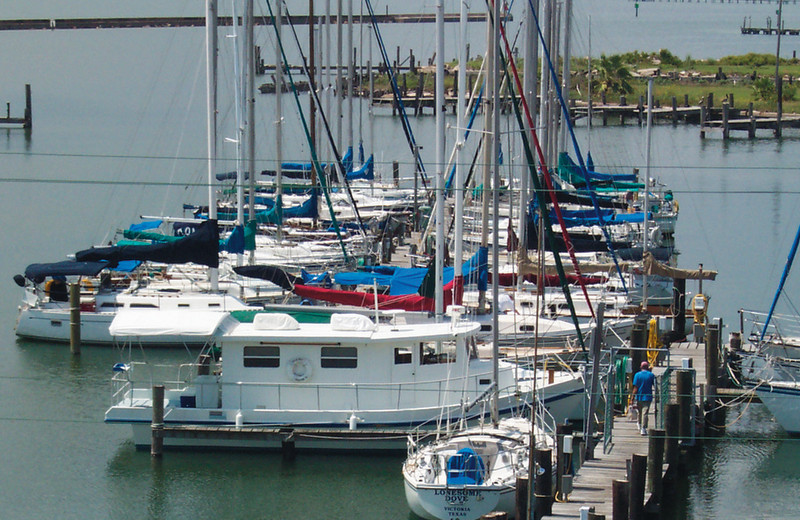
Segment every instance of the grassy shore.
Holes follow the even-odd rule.
[[[717,107],[726,96],[732,95],[736,107],[745,107],[752,102],[756,110],[776,111],[775,79],[776,67],[774,55],[756,54],[729,56],[719,59],[679,59],[666,50],[655,52],[635,52],[592,59],[592,98],[598,103],[604,87],[608,102],[617,102],[621,95],[625,95],[629,102],[637,102],[640,96],[646,96],[648,77],[655,77],[654,98],[664,106],[670,106],[673,95],[681,104],[687,95],[690,105],[699,105],[711,92]],[[783,79],[783,113],[800,113],[800,59],[781,59],[779,71]],[[585,57],[571,59],[572,88],[569,97],[586,101],[588,93],[588,61]],[[424,91],[433,91],[433,75],[429,67],[413,73],[404,73],[399,82],[412,92],[416,89],[420,78],[424,78]],[[376,90],[390,92],[387,75],[380,75],[375,82]],[[467,63],[468,71],[479,71],[481,64],[480,58]],[[446,77],[445,86],[448,90],[453,87],[455,72]],[[447,68],[453,72],[458,63],[450,63]],[[522,70],[521,59],[517,67]],[[622,88],[624,82],[630,89]]]

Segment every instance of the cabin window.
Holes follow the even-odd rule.
[[[243,353],[243,366],[246,367],[272,368],[276,368],[280,366],[280,348],[277,346],[245,346]]]
[[[492,325],[490,324],[484,324],[486,323],[482,324],[481,325],[480,331],[483,332],[491,332],[492,330]]]
[[[357,347],[322,347],[320,365],[323,368],[357,368]]]
[[[219,308],[221,306],[220,303],[208,303],[208,308]]]
[[[444,342],[432,342],[420,343],[420,354],[421,364],[425,365],[456,362],[456,341],[446,341]]]
[[[124,303],[110,302],[104,302],[101,304],[101,308],[119,308],[124,307]]]
[[[154,304],[142,303],[131,303],[129,308],[158,308],[158,306]]]
[[[190,306],[190,304],[183,303],[179,303],[178,306],[178,308],[189,308]]]
[[[410,348],[406,347],[400,347],[394,349],[394,362],[396,365],[403,364],[408,364],[412,363],[412,352]]]

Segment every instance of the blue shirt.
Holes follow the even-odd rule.
[[[637,400],[642,401],[652,401],[653,397],[653,388],[655,377],[651,371],[647,370],[641,370],[635,374],[633,380],[633,386],[635,386],[637,390],[635,395]]]

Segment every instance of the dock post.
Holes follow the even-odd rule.
[[[688,94],[685,94],[684,97],[684,106],[688,108],[690,106],[689,103],[689,98]]]
[[[151,457],[161,457],[163,450],[164,407],[164,399],[165,387],[162,385],[154,385],[152,388],[152,409],[153,415],[151,427]]]
[[[644,104],[643,96],[639,96],[639,100],[637,108],[638,114],[637,112],[638,120],[638,126],[640,126],[641,127],[643,122]]]
[[[70,350],[73,355],[79,355],[81,350],[81,323],[80,300],[80,283],[72,283],[69,287],[70,319]]]
[[[706,135],[706,131],[707,107],[704,105],[700,105],[700,139],[704,139]]]
[[[395,187],[399,187],[399,162],[395,160],[392,164],[393,179]]]
[[[677,315],[673,319],[673,337],[681,340],[686,337],[686,307],[685,303],[686,293],[686,279],[675,279],[673,282],[674,291],[673,292],[673,308],[677,310]]]
[[[516,478],[515,495],[515,507],[516,511],[515,518],[521,519],[526,517],[528,509],[528,501],[529,491],[528,493],[529,478],[526,476]]]
[[[665,427],[666,441],[664,457],[669,469],[671,473],[677,470],[680,456],[679,441],[679,428],[680,408],[678,404],[674,403],[665,404]]]
[[[723,135],[723,140],[727,140],[730,136],[729,113],[729,105],[727,102],[723,102],[722,107],[722,113]]]
[[[753,104],[754,103],[750,102],[748,112],[750,120],[748,131],[748,138],[754,139],[756,135],[756,121],[753,108]]]
[[[709,385],[718,386],[719,355],[719,334],[720,332],[719,325],[715,323],[709,323],[706,329],[705,354],[705,359],[706,381]],[[709,394],[708,399],[713,399]]]
[[[679,409],[678,429],[679,437],[683,440],[689,440],[692,436],[693,403],[694,393],[692,387],[692,370],[676,370],[676,390]]]
[[[776,77],[776,83],[777,105],[776,122],[774,136],[779,139],[782,135],[782,110],[783,106],[782,97],[782,83],[783,85],[782,77]]]
[[[641,363],[645,358],[645,351],[643,350],[647,344],[647,338],[648,334],[647,325],[644,323],[638,321],[634,323],[631,331],[630,342],[630,354],[632,361],[632,373],[634,374],[640,370]]]
[[[23,127],[25,129],[32,129],[32,105],[31,88],[30,84],[25,84],[26,109],[25,107]]]
[[[630,475],[629,520],[644,520],[644,506],[645,484],[647,468],[647,456],[638,454],[632,454]]]
[[[672,96],[671,100],[672,102],[672,107],[673,125],[676,125],[678,121],[677,103],[677,99],[676,96]]]
[[[647,459],[648,463],[647,474],[647,489],[651,494],[653,503],[661,505],[662,491],[663,491],[662,482],[662,472],[664,456],[665,442],[665,430],[661,429],[650,429],[649,434],[648,455]]]
[[[629,508],[630,482],[627,480],[612,480],[612,520],[629,520]]]
[[[571,425],[567,424],[556,424],[556,444],[557,456],[556,479],[556,496],[563,493],[563,477],[565,474],[565,467],[566,455],[564,451],[564,437],[572,434],[573,429]]]
[[[543,516],[552,514],[553,495],[552,480],[552,450],[535,449],[535,461],[536,465],[539,469],[535,472],[534,482],[535,512],[535,518],[542,518]]]
[[[707,102],[706,106],[710,111],[713,107],[714,101],[714,97],[713,92],[710,92],[707,96]]]

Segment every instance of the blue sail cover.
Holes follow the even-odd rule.
[[[334,275],[334,281],[341,286],[363,285],[371,285],[375,283],[382,286],[389,286],[389,295],[404,295],[417,293],[428,271],[428,268],[406,268],[395,267],[388,269],[377,269],[373,268],[360,271],[338,273]],[[465,279],[465,284],[473,283],[477,284],[479,290],[487,291],[488,283],[488,248],[481,248],[469,260],[464,263],[462,269]],[[454,270],[451,266],[443,269],[443,284],[447,284],[454,279]]]
[[[374,159],[373,155],[370,155],[366,162],[360,167],[356,170],[351,171],[347,173],[346,178],[349,180],[359,180],[357,179],[374,180]]]
[[[114,263],[124,260],[132,260],[151,261],[167,263],[187,263],[191,262],[212,267],[219,267],[219,233],[216,220],[209,219],[199,225],[194,233],[180,240],[170,243],[160,243],[145,245],[123,245],[95,248],[79,251],[75,255],[77,261],[106,261]]]
[[[100,271],[108,266],[107,262],[95,261],[87,262],[69,261],[70,260],[52,263],[41,263],[31,264],[27,266],[24,272],[25,277],[32,281],[42,281],[47,276],[96,276]]]

